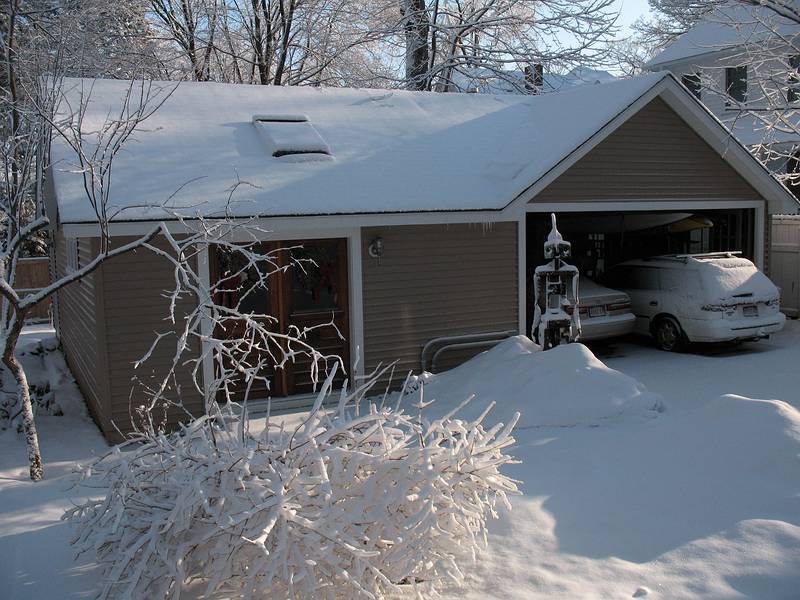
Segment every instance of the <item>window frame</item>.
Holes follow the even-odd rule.
[[[725,89],[727,97],[726,102],[726,106],[731,106],[735,103],[744,105],[747,101],[748,91],[748,65],[741,65],[739,66],[725,68]],[[735,76],[738,72],[739,76]]]
[[[800,103],[800,54],[789,57],[787,62],[790,70],[787,80],[787,88],[786,99],[789,104],[795,104]]]

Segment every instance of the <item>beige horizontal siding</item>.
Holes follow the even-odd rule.
[[[378,365],[397,361],[395,381],[402,380],[408,371],[419,372],[421,351],[425,343],[434,337],[518,329],[518,263],[516,223],[495,223],[488,227],[467,224],[403,226],[362,229],[362,265],[363,281],[365,368],[369,371]],[[442,368],[449,368],[482,350],[448,354],[441,362]],[[384,253],[380,260],[368,257],[369,242],[378,236],[384,239]]]
[[[173,268],[167,260],[143,248],[109,260],[103,267],[105,318],[105,344],[107,349],[110,404],[110,413],[116,425],[123,431],[131,431],[131,416],[136,407],[148,401],[142,385],[155,385],[165,374],[174,354],[178,328],[182,325],[181,316],[187,314],[195,304],[194,296],[185,296],[177,302],[177,325],[168,322],[169,300],[165,296],[174,286]],[[173,402],[181,397],[185,407],[193,414],[198,415],[203,413],[202,397],[192,384],[190,368],[182,368],[177,379],[179,389],[171,388],[167,395]],[[146,354],[158,333],[172,332],[161,341],[146,363],[134,370],[134,363]],[[186,417],[185,412],[171,407],[166,413],[170,424]],[[122,238],[114,241],[119,245],[130,242],[132,238]],[[198,356],[196,351],[186,356]]]
[[[112,431],[110,406],[108,394],[108,378],[103,341],[100,334],[103,310],[101,293],[102,285],[102,272],[97,270],[83,278],[63,288],[57,293],[58,333],[68,365],[86,400],[90,411],[103,432],[107,434]],[[55,273],[58,278],[67,275],[66,260],[66,239],[60,232],[55,235]],[[81,266],[93,259],[98,250],[97,239],[81,238],[78,242],[78,258]]]
[[[676,114],[663,100],[658,97],[623,124],[535,197],[532,202],[559,202],[605,200],[667,199],[760,199],[759,194]]]

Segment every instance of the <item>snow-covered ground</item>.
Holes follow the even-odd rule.
[[[579,344],[542,354],[517,337],[463,367],[427,380],[426,401],[436,397],[440,412],[460,402],[467,393],[479,394],[469,412],[491,399],[498,402],[494,420],[503,420],[518,408],[524,415],[517,432],[516,457],[523,461],[509,472],[523,481],[524,496],[513,498],[514,510],[490,525],[490,549],[470,572],[468,586],[446,591],[445,598],[742,598],[797,598],[800,587],[800,421],[797,370],[800,363],[800,322],[788,321],[786,329],[771,340],[733,350],[723,347],[703,348],[690,354],[671,355],[629,341],[594,347],[599,359]],[[96,429],[84,414],[39,418],[47,480],[36,485],[26,480],[25,453],[21,439],[9,430],[0,436],[0,594],[4,599],[89,597],[100,577],[88,557],[73,562],[67,527],[58,520],[70,497],[65,476],[74,465],[107,448]],[[63,382],[55,394],[71,394],[69,382]],[[546,378],[549,384],[534,388],[533,383]],[[551,381],[564,381],[562,389]]]

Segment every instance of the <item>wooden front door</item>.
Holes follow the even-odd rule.
[[[260,252],[279,251],[276,256],[276,267],[282,270],[269,276],[267,288],[248,287],[248,283],[258,279],[254,274],[240,276],[242,281],[237,292],[227,292],[231,297],[222,296],[216,300],[230,306],[239,301],[241,312],[265,313],[277,319],[271,326],[276,331],[297,336],[304,332],[303,338],[315,349],[323,355],[340,357],[345,369],[349,369],[349,314],[347,264],[347,242],[344,238],[286,242],[264,242]],[[238,400],[247,399],[258,399],[308,393],[314,390],[311,369],[312,362],[309,356],[300,353],[281,369],[271,365],[258,374],[269,380],[269,387],[264,382],[241,380],[236,386]],[[227,258],[219,255],[212,262],[215,268],[211,275],[218,280],[227,274],[238,272],[235,253]],[[244,335],[244,327],[232,324],[224,331],[218,330],[216,334],[235,337]],[[317,389],[335,361],[319,365]],[[344,378],[343,369],[339,367],[336,383],[341,383]]]
[[[323,355],[340,357],[345,369],[349,369],[349,312],[347,266],[347,244],[345,239],[307,240],[301,246],[290,249],[289,267],[284,274],[283,280],[282,327],[284,331],[308,332],[305,337],[312,347]],[[301,354],[285,371],[284,393],[288,395],[310,393],[314,388],[311,373],[311,359]],[[319,379],[325,379],[325,369],[334,366],[332,361],[327,365],[320,365]],[[337,382],[341,383],[344,379],[342,366],[338,370]]]

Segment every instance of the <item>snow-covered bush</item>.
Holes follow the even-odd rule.
[[[505,494],[517,492],[516,482],[499,471],[513,459],[505,453],[514,440],[510,433],[516,421],[484,428],[485,413],[468,423],[451,414],[429,422],[422,407],[415,414],[363,400],[371,385],[340,394],[337,408],[326,410],[323,403],[330,397],[332,375],[327,380],[309,417],[298,427],[285,429],[269,422],[261,433],[250,433],[246,411],[231,403],[171,434],[142,434],[88,466],[82,476],[84,484],[103,486],[106,497],[74,507],[63,516],[77,527],[74,542],[81,551],[94,551],[105,573],[101,598],[177,598],[190,583],[232,598],[379,598],[389,591],[408,590],[430,597],[445,580],[461,581],[463,561],[473,560],[486,541],[485,523],[498,504],[509,505]]]
[[[60,416],[66,413],[81,412],[82,399],[72,392],[75,382],[66,364],[57,338],[52,334],[41,337],[32,336],[32,340],[22,339],[18,345],[16,353],[27,374],[29,391],[34,414]],[[2,384],[0,391],[0,430],[10,427],[22,428],[21,410],[14,376],[4,365],[0,365],[0,380]]]

